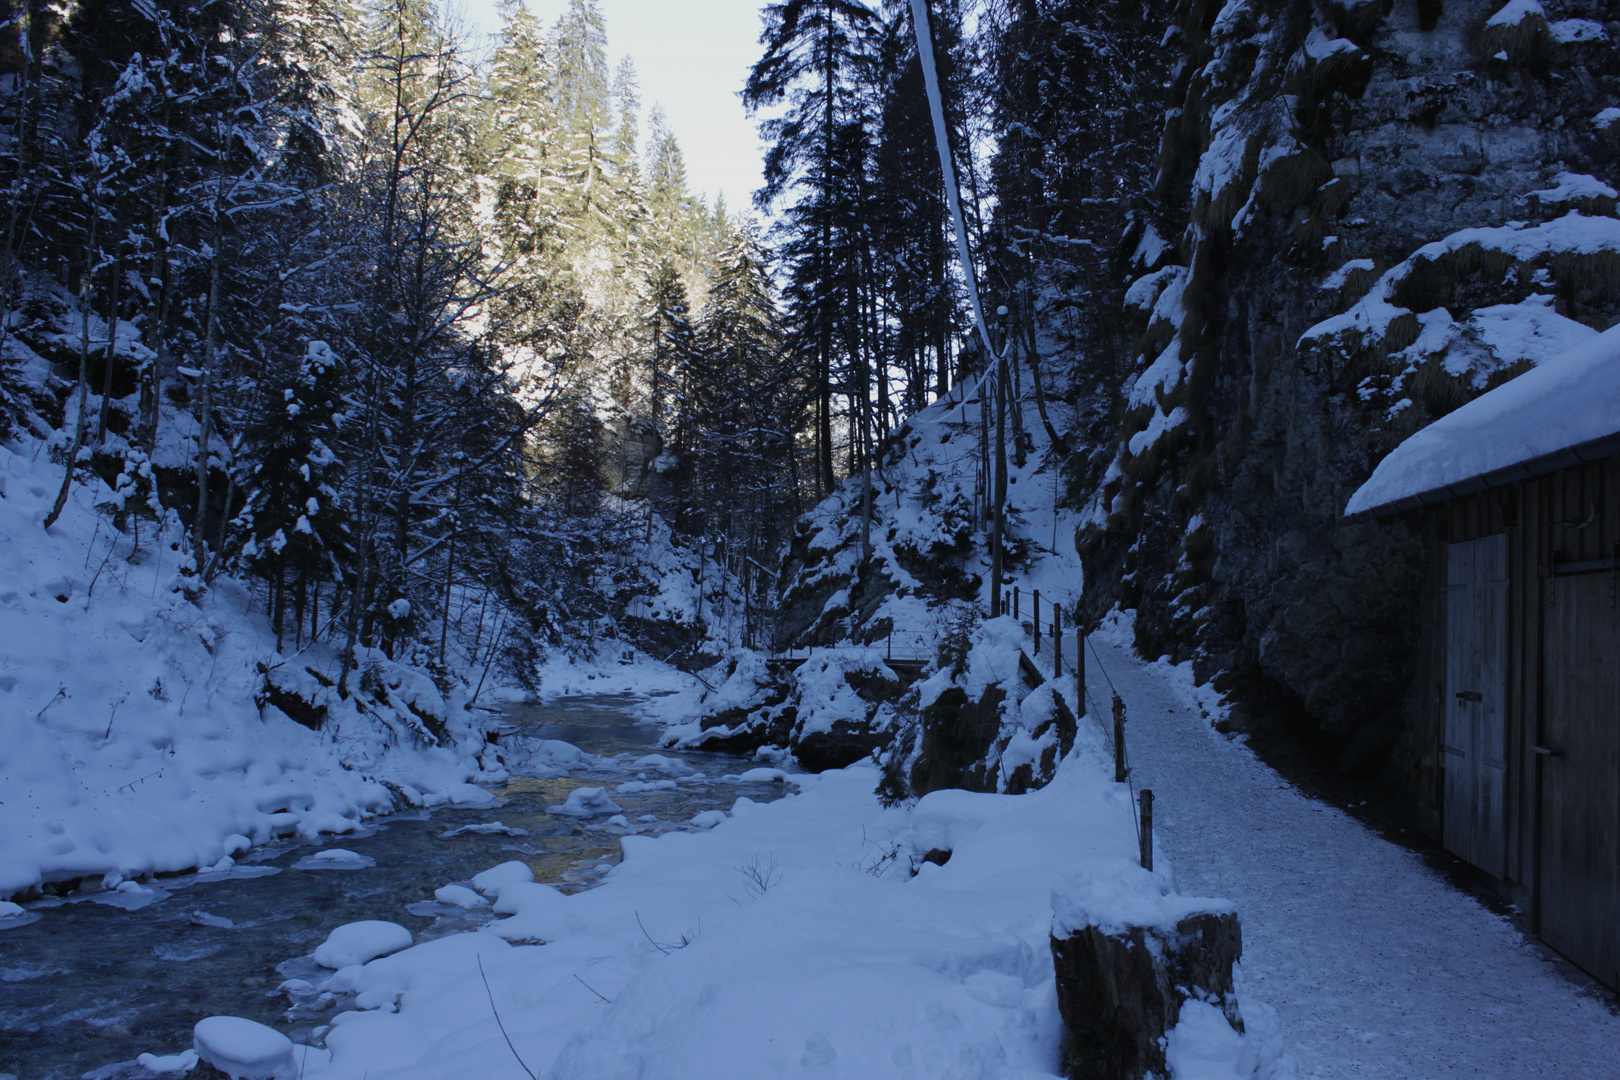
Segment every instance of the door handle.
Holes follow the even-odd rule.
[[[1457,699],[1468,702],[1483,703],[1483,696],[1481,692],[1473,690],[1458,691],[1455,695]]]
[[[1554,758],[1563,757],[1562,751],[1539,745],[1532,746],[1534,754],[1545,757]]]

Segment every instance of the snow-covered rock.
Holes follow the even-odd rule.
[[[327,848],[298,860],[293,866],[298,869],[330,869],[351,870],[368,868],[376,865],[375,858],[344,848]]]
[[[435,890],[434,897],[438,902],[468,909],[472,909],[488,906],[489,901],[474,890],[461,885],[449,884]]]
[[[298,1075],[292,1042],[282,1033],[249,1019],[229,1016],[212,1016],[199,1021],[194,1028],[194,1049],[201,1059],[235,1080],[294,1080]]]
[[[605,813],[612,813],[622,811],[622,807],[613,802],[605,787],[583,787],[572,790],[564,803],[547,807],[548,813],[566,816],[585,817]]]
[[[503,886],[518,882],[532,882],[534,878],[533,871],[526,863],[516,860],[509,860],[475,875],[472,881],[473,888],[487,896],[494,896],[499,894]]]
[[[195,1048],[175,1055],[156,1055],[149,1053],[143,1053],[137,1056],[136,1063],[149,1072],[160,1074],[186,1073],[192,1070],[199,1061],[199,1056]]]
[[[364,920],[337,926],[313,953],[314,962],[328,968],[339,969],[356,964],[362,964],[410,947],[414,941],[410,931],[400,924],[379,920]]]
[[[1548,361],[1464,405],[1412,435],[1381,461],[1371,476],[1350,498],[1344,513],[1354,514],[1428,495],[1436,498],[1452,485],[1620,433],[1620,327],[1614,327],[1556,359]]]

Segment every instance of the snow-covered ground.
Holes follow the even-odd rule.
[[[333,971],[325,988],[355,994],[359,1011],[343,1014],[325,1035],[326,1050],[292,1047],[297,1070],[317,1080],[540,1076],[589,1078],[922,1077],[1054,1077],[1063,1040],[1049,945],[1055,910],[1161,915],[1188,902],[1165,899],[1174,875],[1140,870],[1129,793],[1112,781],[1101,731],[1089,726],[1048,787],[1020,797],[945,789],[907,806],[883,808],[872,793],[880,774],[869,766],[781,778],[798,792],[766,805],[739,798],[730,813],[701,814],[689,831],[623,838],[624,860],[593,889],[570,895],[528,880],[525,866],[513,862],[472,880],[502,918],[479,931],[442,938]],[[1213,1007],[1192,1003],[1169,1041],[1181,1078],[1282,1080],[1292,1075],[1271,1010],[1239,994],[1249,1034],[1239,1037]],[[364,924],[333,937],[379,938],[389,924]],[[936,848],[952,853],[943,866],[921,859]]]
[[[278,658],[268,623],[242,584],[221,576],[194,604],[178,591],[183,547],[178,521],[141,521],[138,532],[117,532],[102,507],[119,497],[102,483],[75,483],[62,516],[48,533],[41,526],[61,483],[62,469],[34,444],[0,448],[0,899],[55,881],[83,878],[110,888],[143,875],[216,865],[277,834],[350,831],[367,815],[408,803],[488,802],[488,792],[470,781],[489,777],[475,755],[484,748],[482,732],[454,692],[447,701],[426,677],[369,651],[365,662],[381,690],[361,716],[351,698],[335,700],[320,733],[299,725],[271,705],[254,704],[264,684],[259,665],[338,672],[334,656],[322,649]],[[415,737],[421,713],[434,714],[446,726],[442,746]]]
[[[1106,704],[1110,677],[1128,707],[1127,743],[1137,785],[1154,790],[1157,845],[1173,859],[1183,889],[1230,898],[1243,914],[1245,980],[1249,992],[1278,1008],[1284,1037],[1304,1080],[1436,1080],[1494,1077],[1600,1080],[1620,1076],[1620,1017],[1613,1006],[1559,973],[1556,964],[1500,917],[1438,877],[1417,855],[1385,840],[1346,814],[1299,793],[1242,744],[1216,732],[1203,713],[1214,705],[1209,690],[1193,687],[1189,665],[1143,664],[1124,648],[1128,632],[1093,636],[1101,661],[1087,672],[1092,697]]]

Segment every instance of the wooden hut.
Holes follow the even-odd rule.
[[[1620,331],[1620,326],[1506,383],[1414,434],[1388,457],[1346,507],[1347,516],[1421,514],[1430,543],[1423,606],[1423,639],[1414,733],[1419,752],[1418,795],[1430,818],[1425,824],[1446,849],[1491,875],[1523,910],[1542,939],[1606,985],[1620,989]]]

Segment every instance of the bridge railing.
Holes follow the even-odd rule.
[[[937,656],[938,634],[932,630],[897,628],[865,646],[847,644],[835,646],[802,646],[770,651],[767,658],[774,661],[802,661],[814,655],[817,649],[873,648],[882,650],[885,660],[908,664],[933,662]]]

